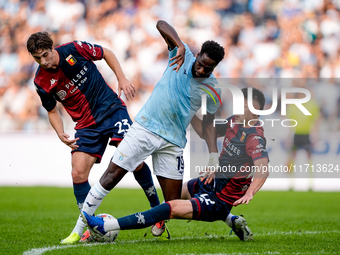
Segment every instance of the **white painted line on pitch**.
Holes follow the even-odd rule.
[[[295,232],[291,231],[287,232],[277,232],[277,231],[269,233],[259,234],[255,234],[254,237],[260,236],[277,235],[304,235],[323,234],[327,234],[334,233],[339,234],[340,232],[339,230],[335,230],[331,231],[315,231]],[[23,255],[40,255],[48,251],[56,250],[60,250],[70,248],[75,248],[80,246],[78,245],[64,245],[60,246],[55,246],[39,248],[35,248],[24,252]],[[218,238],[227,237],[224,235],[206,235],[208,236],[196,237],[191,237],[171,238],[171,240],[188,240],[201,239],[214,238]],[[129,241],[116,241],[112,244],[116,243],[123,244],[128,243],[151,242],[155,242],[160,240],[156,239],[135,240]],[[105,245],[109,243],[87,243],[89,244],[84,244],[80,247],[87,246]],[[241,255],[248,255],[259,254],[257,253],[236,253],[234,254]],[[268,250],[267,254],[280,254],[280,252],[269,252]],[[311,254],[309,253],[299,253],[299,252],[295,254]]]
[[[40,255],[44,253],[45,252],[55,250],[59,250],[76,247],[79,247],[79,245],[64,245],[60,246],[57,246],[47,247],[32,249],[23,253],[23,255]],[[85,244],[81,246],[89,246],[104,245],[108,243],[92,243],[90,244]]]

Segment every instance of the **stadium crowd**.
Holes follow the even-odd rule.
[[[38,66],[29,55],[26,48],[26,41],[30,34],[39,31],[48,31],[58,45],[75,40],[88,41],[111,49],[119,60],[127,77],[135,86],[137,90],[135,100],[127,102],[129,114],[133,118],[148,98],[167,65],[167,54],[163,41],[155,27],[158,19],[168,20],[175,27],[182,40],[188,44],[194,54],[198,52],[204,40],[213,39],[225,47],[226,55],[214,72],[216,77],[223,78],[313,78],[311,89],[320,106],[322,119],[328,122],[329,131],[339,131],[340,109],[340,60],[340,0],[191,0],[30,0],[0,0],[0,132],[22,131],[27,132],[39,132],[51,129],[34,86],[33,77]],[[117,89],[117,80],[103,60],[96,63],[103,76],[113,88]],[[72,129],[75,123],[64,113],[66,128]],[[230,109],[225,108],[226,116],[231,114]],[[284,82],[282,86],[292,86],[290,82]]]

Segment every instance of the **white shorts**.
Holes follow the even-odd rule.
[[[155,175],[171,179],[182,180],[184,171],[183,149],[178,146],[171,143],[154,133],[148,130],[136,122],[134,122],[124,138],[117,148],[112,158],[112,162],[124,169],[131,172],[135,170],[148,156],[152,155],[152,160],[154,172]]]

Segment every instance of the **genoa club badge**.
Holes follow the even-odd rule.
[[[67,62],[72,66],[78,61],[71,55],[69,55],[66,59]]]
[[[244,132],[242,132],[242,137],[241,135],[240,141],[243,142],[244,141],[246,137],[246,133]]]

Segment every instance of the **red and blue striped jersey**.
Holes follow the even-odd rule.
[[[216,175],[216,179],[215,188],[217,196],[222,200],[230,204],[232,204],[244,195],[249,187],[254,173],[250,170],[256,160],[263,158],[268,158],[268,153],[266,149],[266,140],[264,136],[264,131],[259,121],[250,128],[244,128],[243,125],[237,124],[230,125],[231,120],[235,124],[235,117],[233,116],[227,119],[228,120],[227,124],[221,125],[217,125],[217,133],[220,135],[224,135],[223,147],[220,155],[219,162],[221,169]]]
[[[54,49],[58,52],[60,59],[57,69],[46,69],[39,67],[36,73],[34,81],[38,94],[41,99],[43,107],[49,112],[55,108],[57,101],[61,103],[72,118],[76,125],[75,129],[81,129],[98,123],[106,117],[114,112],[118,107],[125,107],[124,103],[106,82],[97,68],[93,61],[102,59],[104,54],[103,49],[101,46],[82,41],[76,41],[61,45]]]

